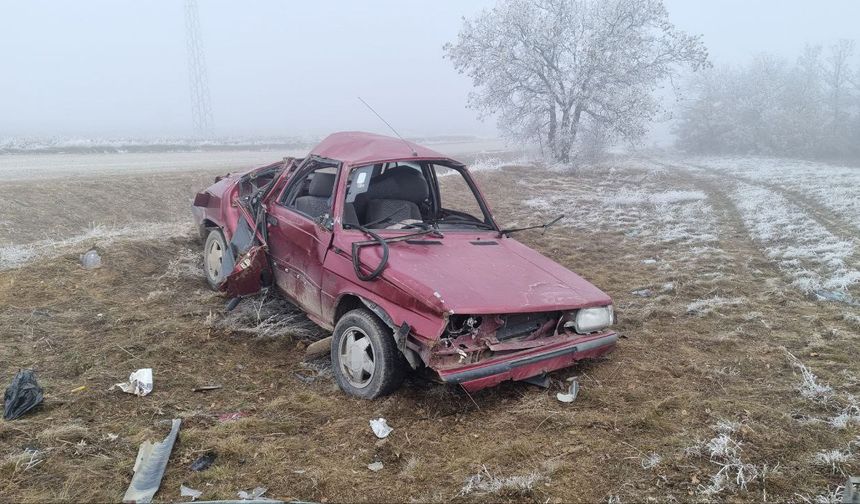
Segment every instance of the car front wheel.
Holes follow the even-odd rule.
[[[206,276],[207,282],[214,291],[219,289],[220,284],[229,272],[224,271],[224,260],[227,254],[227,244],[221,231],[217,229],[212,229],[209,233],[205,241],[203,254],[204,272]]]
[[[338,384],[343,391],[351,395],[366,399],[372,399],[391,393],[401,385],[405,376],[405,359],[396,347],[391,331],[376,316],[366,309],[356,309],[347,313],[338,321],[333,334],[331,352],[333,370]]]

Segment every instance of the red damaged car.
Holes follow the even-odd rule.
[[[226,291],[231,300],[228,307],[272,284],[319,325],[334,332],[330,340],[332,366],[339,386],[348,394],[370,399],[395,391],[409,369],[428,367],[444,382],[459,384],[471,392],[509,380],[531,380],[584,359],[598,356],[613,350],[618,336],[610,328],[615,319],[610,297],[584,279],[510,237],[513,231],[500,228],[465,165],[429,149],[401,139],[360,132],[330,134],[304,159],[287,158],[274,164],[216,179],[216,183],[195,197],[193,213],[205,238],[204,267],[210,286]]]

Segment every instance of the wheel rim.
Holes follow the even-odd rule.
[[[220,240],[215,239],[211,241],[206,252],[206,267],[208,275],[211,281],[216,281],[220,279],[222,265],[224,252]]]
[[[341,374],[353,387],[362,388],[368,385],[374,376],[375,368],[375,357],[370,339],[362,329],[357,327],[350,327],[344,333],[340,340],[339,351],[339,361]]]

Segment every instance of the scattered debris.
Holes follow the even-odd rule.
[[[218,385],[212,384],[214,385],[205,385],[193,388],[192,391],[195,392],[201,392],[220,389],[222,388],[222,385]]]
[[[638,297],[650,297],[653,295],[653,291],[650,289],[645,288],[647,289],[642,289],[631,291],[631,294]]]
[[[147,441],[141,444],[133,469],[134,473],[131,483],[123,499],[123,503],[150,503],[158,490],[174,444],[177,438],[181,423],[181,419],[173,419],[171,431],[162,442],[154,443]]]
[[[70,393],[74,393],[79,392],[86,390],[87,387],[84,385],[82,386],[76,387],[76,388],[71,390]]]
[[[386,418],[379,418],[377,419],[373,419],[369,422],[372,429],[377,438],[382,439],[387,437],[393,430],[387,423]]]
[[[842,502],[848,504],[860,504],[860,477],[853,476],[848,478],[843,493]]]
[[[332,337],[330,336],[321,340],[314,342],[307,346],[305,350],[305,359],[311,358],[327,354],[331,351],[331,345]]]
[[[558,401],[565,403],[570,403],[574,402],[578,394],[580,386],[577,377],[572,377],[574,378],[570,381],[570,385],[567,393],[563,393],[559,392],[556,396]]]
[[[18,418],[37,406],[42,402],[44,397],[43,390],[39,385],[36,379],[34,371],[29,369],[19,371],[13,379],[9,387],[5,390],[4,399],[4,419],[9,420],[13,420]]]
[[[90,249],[85,253],[80,256],[80,262],[82,266],[86,269],[93,269],[98,268],[102,265],[101,257],[95,249]]]
[[[384,465],[382,462],[379,461],[368,464],[368,469],[374,472],[377,472],[383,469]]]
[[[213,464],[217,457],[217,453],[213,452],[207,452],[199,457],[190,465],[190,469],[197,472],[206,470]]]
[[[181,484],[180,489],[180,497],[191,497],[192,502],[201,496],[203,492],[186,486]]]
[[[250,493],[246,491],[238,491],[238,497],[242,500],[256,500],[261,498],[267,491],[267,487],[255,487]]]
[[[232,412],[230,413],[225,413],[218,416],[218,420],[221,422],[227,422],[236,421],[240,419],[248,416],[248,414],[243,412]]]
[[[140,397],[147,395],[153,390],[153,376],[151,368],[143,368],[131,373],[127,382],[115,384],[111,389],[118,386],[123,392],[136,395]]]
[[[543,372],[543,374],[525,379],[520,381],[543,388],[549,388],[551,384],[551,380],[547,374]]]

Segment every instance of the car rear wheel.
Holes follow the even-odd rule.
[[[217,229],[212,229],[209,233],[205,241],[203,255],[204,271],[207,282],[212,290],[218,290],[220,284],[229,272],[224,271],[224,259],[227,253],[227,244],[221,231]]]
[[[376,316],[366,309],[356,309],[347,313],[338,321],[333,334],[331,352],[333,370],[339,386],[347,394],[366,399],[372,399],[391,393],[401,385],[405,376],[405,359],[396,347],[391,331]]]

